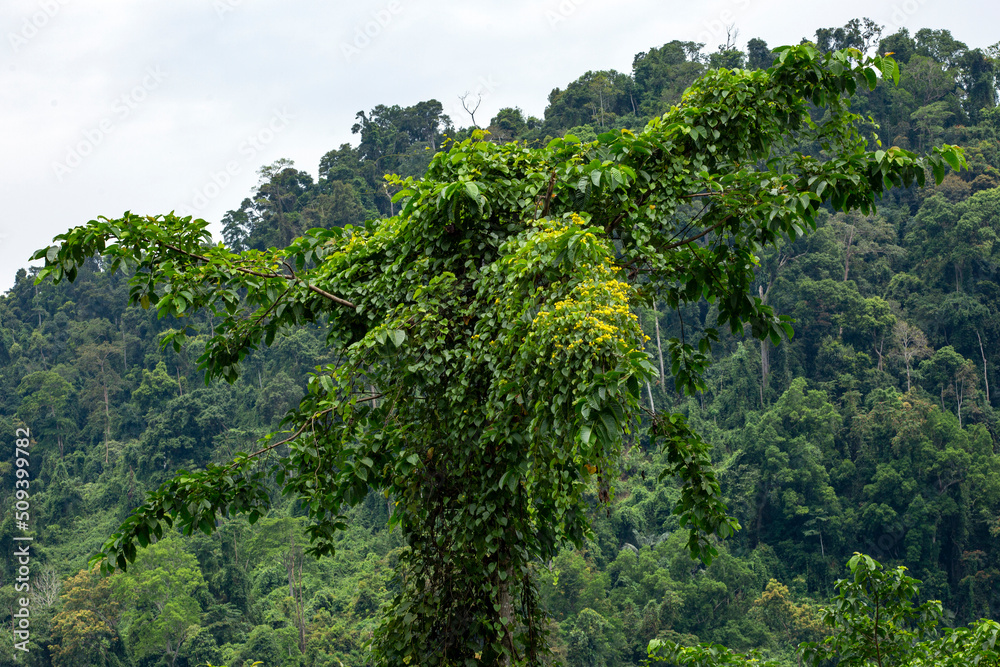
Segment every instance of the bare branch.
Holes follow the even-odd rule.
[[[462,95],[458,96],[465,111],[470,115],[474,127],[478,129],[478,126],[475,120],[474,115],[481,103],[482,99],[482,95],[477,93],[476,96],[475,106],[470,109],[471,104],[466,101],[471,97],[471,93],[467,91]]]

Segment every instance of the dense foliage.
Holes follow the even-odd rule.
[[[758,647],[780,661],[800,642],[829,636],[816,602],[834,594],[833,582],[853,550],[909,567],[962,623],[998,615],[1000,479],[990,384],[996,365],[996,320],[997,126],[993,100],[974,116],[969,49],[936,30],[888,37],[902,66],[899,89],[882,80],[851,97],[852,108],[873,114],[882,136],[905,150],[947,141],[965,146],[971,169],[947,176],[935,190],[893,189],[875,214],[843,214],[809,203],[818,231],[757,252],[744,280],[764,305],[796,319],[796,336],[776,347],[719,331],[712,368],[692,394],[642,373],[641,398],[655,413],[680,415],[711,444],[725,502],[744,528],[724,543],[703,542],[719,554],[707,567],[690,560],[676,507],[682,487],[657,480],[676,465],[641,428],[616,445],[598,428],[596,458],[566,468],[581,480],[600,474],[603,484],[575,486],[571,498],[592,510],[572,515],[579,548],[551,552],[547,567],[524,570],[524,591],[537,587],[537,606],[555,617],[547,629],[556,653],[570,664],[639,664],[651,639],[722,643],[740,651]],[[354,466],[346,531],[328,536],[332,559],[303,559],[307,507],[280,498],[272,481],[261,478],[260,521],[224,520],[210,536],[161,540],[124,572],[104,580],[80,568],[133,506],[177,469],[203,470],[251,447],[306,395],[301,413],[337,396],[320,381],[304,386],[309,370],[322,365],[333,380],[350,383],[319,325],[298,326],[242,360],[243,373],[233,384],[204,387],[195,356],[230,314],[195,314],[181,290],[159,298],[167,319],[128,305],[128,278],[91,261],[79,263],[76,283],[34,285],[27,273],[0,303],[3,423],[29,423],[38,438],[33,460],[38,554],[66,595],[39,609],[32,659],[40,664],[300,664],[360,664],[381,603],[413,596],[394,572],[421,566],[403,537],[421,536],[418,520],[436,511],[419,486],[393,488],[387,501]],[[372,226],[344,235],[339,226],[399,212],[389,198],[398,189],[412,203],[438,196],[442,204],[417,231],[422,243],[436,243],[454,267],[417,296],[394,274],[373,275],[367,294],[332,291],[352,304],[383,299],[384,335],[362,322],[346,340],[374,340],[354,381],[362,398],[377,396],[369,370],[376,357],[389,374],[378,381],[395,388],[417,374],[429,396],[443,364],[464,368],[468,377],[546,367],[512,349],[497,354],[511,369],[484,360],[491,339],[511,346],[521,333],[470,329],[459,342],[470,358],[418,361],[412,346],[437,339],[426,313],[464,293],[456,246],[500,212],[478,210],[483,201],[503,210],[483,173],[520,163],[526,194],[506,206],[544,213],[522,230],[493,229],[492,250],[523,242],[523,265],[496,272],[491,295],[468,294],[469,308],[505,298],[493,319],[504,320],[537,302],[532,281],[521,290],[505,289],[572,242],[597,268],[621,249],[599,241],[616,214],[606,204],[631,185],[617,153],[649,139],[620,133],[598,139],[597,131],[644,126],[644,113],[661,113],[705,66],[694,47],[673,43],[638,56],[633,76],[587,76],[553,95],[544,122],[507,109],[491,122],[492,137],[539,142],[534,149],[473,141],[448,143],[424,182],[382,181],[384,171],[421,176],[446,127],[438,106],[380,108],[358,117],[362,146],[328,153],[318,182],[284,162],[263,170],[259,193],[227,217],[231,251],[283,245],[313,226],[330,230],[312,237],[355,242],[358,263],[390,246]],[[646,278],[612,275],[591,285],[562,262],[554,275],[539,273],[548,303],[591,303],[610,309],[608,357],[626,359],[612,333],[629,332],[624,344],[645,345],[657,371],[676,358],[675,379],[720,315],[719,306],[680,290],[630,295],[645,335],[621,312],[614,282],[644,286]],[[930,58],[955,84],[943,95],[954,115],[920,126],[906,64]],[[557,345],[565,323],[537,306],[530,318],[546,330],[531,349]],[[418,469],[444,468],[438,443],[395,457]],[[301,242],[282,255],[300,276],[315,270],[315,248]],[[389,395],[352,407],[362,424],[399,410]],[[632,86],[633,110],[608,105],[608,86]],[[235,301],[240,309],[279,302],[264,283],[288,284],[286,277],[260,278],[262,302]],[[409,513],[394,532],[383,527],[398,499]],[[249,322],[248,338],[267,333],[267,318]],[[169,329],[188,325],[207,333],[181,338]],[[172,336],[180,350],[159,349],[158,339]],[[549,147],[544,137],[568,131],[572,135]],[[228,271],[264,266],[265,255]],[[11,518],[2,526],[2,543],[10,546]],[[288,323],[311,319],[291,306]],[[625,383],[623,405],[639,398]],[[667,221],[670,204],[651,200]],[[531,159],[562,170],[530,169]],[[600,506],[613,485],[616,503]],[[716,85],[730,85],[733,75],[721,73]],[[419,410],[399,423],[426,420]],[[574,443],[591,444],[575,426]],[[308,308],[305,287],[293,295]],[[309,290],[327,311],[329,298]]]

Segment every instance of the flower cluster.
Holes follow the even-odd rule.
[[[611,275],[611,268],[606,264],[591,265],[585,264],[580,267],[586,277],[578,282],[566,296],[555,302],[549,307],[543,306],[533,318],[530,332],[524,342],[528,346],[549,348],[549,359],[553,362],[576,351],[592,356],[607,354],[622,355],[639,348],[643,337],[637,317],[629,308],[630,286]]]

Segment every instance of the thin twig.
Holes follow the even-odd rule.
[[[275,300],[268,308],[268,309],[255,320],[254,325],[261,323],[271,312],[278,304],[282,298],[286,295],[291,288],[289,285]]]
[[[678,242],[668,245],[660,250],[664,251],[670,250],[693,242],[705,236],[711,232],[725,225],[729,221],[732,216],[728,216],[718,223],[706,229],[702,232],[694,236]]]
[[[694,236],[678,242],[672,243],[660,249],[663,251],[671,250],[699,239],[711,232],[727,223],[732,216],[727,216],[725,219]],[[640,256],[635,258],[628,262],[621,265],[621,268],[628,268],[640,261],[646,261],[645,257]],[[687,229],[691,223],[689,223],[683,229]]]

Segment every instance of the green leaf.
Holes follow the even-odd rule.
[[[956,172],[960,170],[961,166],[960,158],[955,151],[946,149],[941,152],[942,156],[951,168]]]
[[[465,183],[465,190],[468,197],[473,201],[478,203],[480,194],[478,186],[473,182],[469,181]]]
[[[863,72],[868,85],[869,89],[873,90],[876,88],[878,79],[876,72],[871,68],[865,68]]]

